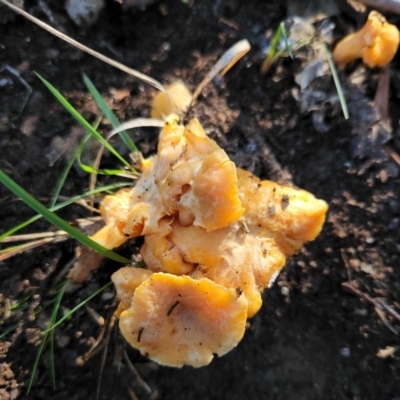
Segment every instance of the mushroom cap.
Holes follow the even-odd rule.
[[[320,232],[324,223],[328,205],[324,200],[317,199],[314,195],[309,192],[286,185],[281,185],[267,180],[263,181],[247,171],[237,168],[241,202],[245,208],[244,221],[248,226],[259,227],[262,232],[267,232],[274,238],[287,258],[302,247],[304,243],[315,239]]]
[[[188,276],[178,276],[162,273],[155,273],[135,290],[130,308],[121,313],[119,324],[122,334],[129,343],[151,359],[163,365],[181,367],[186,364],[195,367],[200,367],[210,363],[214,354],[224,355],[237,345],[244,335],[247,315],[247,299],[234,289],[228,289],[215,283],[208,279],[195,280]]]
[[[180,252],[183,259],[187,262],[193,264],[193,270],[189,275],[198,279],[204,277],[210,279],[218,284],[228,288],[240,289],[248,300],[248,318],[254,316],[259,310],[262,304],[261,291],[268,286],[271,281],[285,264],[286,258],[272,237],[263,236],[259,228],[247,227],[247,233],[244,229],[240,221],[224,229],[208,232],[202,228],[194,226],[184,227],[180,225],[178,220],[173,222],[170,240]]]
[[[393,58],[397,51],[400,39],[398,30],[396,26],[388,23],[384,17],[376,11],[371,11],[365,24],[360,30],[347,36],[340,41],[336,46],[333,53],[333,60],[341,67],[361,57],[370,68],[386,66]]]
[[[236,168],[233,162],[229,160],[225,152],[221,150],[212,153],[204,159],[198,171],[191,184],[191,189],[182,194],[179,204],[179,213],[181,222],[188,221],[192,221],[193,225],[202,227],[209,231],[211,231],[222,228],[233,222],[237,221],[244,211],[238,195],[239,192],[236,173]]]
[[[179,112],[185,112],[189,105],[192,98],[192,94],[184,83],[180,80],[179,80],[165,87],[167,94],[164,92],[160,92],[154,97],[151,108],[151,118],[160,119],[165,119],[168,115]]]
[[[382,24],[379,36],[376,39],[374,45],[367,47],[363,49],[362,58],[365,64],[367,64],[370,68],[377,67],[382,67],[388,64],[394,57],[397,52],[400,40],[400,36],[398,28],[394,25],[387,23],[386,20]]]

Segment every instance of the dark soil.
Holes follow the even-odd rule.
[[[351,158],[351,126],[339,115],[333,119],[329,133],[315,132],[310,115],[301,115],[293,95],[294,75],[299,62],[282,58],[265,77],[259,71],[265,32],[272,32],[287,14],[283,2],[194,1],[190,6],[178,1],[162,1],[143,10],[133,9],[125,11],[110,0],[97,23],[91,27],[78,29],[68,18],[58,2],[48,2],[55,18],[68,34],[81,42],[163,82],[182,78],[193,90],[227,47],[245,37],[254,45],[252,51],[220,81],[207,87],[189,114],[198,117],[208,133],[223,146],[238,166],[249,169],[261,177],[290,182],[329,202],[330,210],[323,233],[290,261],[271,289],[265,292],[262,310],[252,319],[242,342],[227,355],[200,369],[188,368],[176,369],[157,366],[127,347],[130,359],[157,399],[261,399],[300,400],[325,399],[399,400],[400,393],[399,319],[386,310],[376,310],[379,301],[398,311],[400,307],[400,214],[398,166],[391,161],[381,165]],[[0,25],[0,66],[16,69],[33,91],[21,115],[17,118],[27,92],[24,85],[4,68],[0,74],[0,168],[42,202],[48,203],[61,172],[83,134],[76,122],[49,93],[33,73],[38,72],[60,90],[89,121],[94,121],[98,112],[82,81],[82,73],[86,73],[109,102],[121,121],[140,116],[148,116],[148,107],[155,90],[62,42],[21,17],[5,18]],[[100,382],[100,399],[147,399],[123,356],[124,344],[116,328],[111,330],[107,347],[86,360],[85,356],[104,328],[92,318],[94,311],[108,321],[113,312],[115,303],[112,287],[107,289],[55,330],[55,355],[56,389],[52,388],[48,348],[41,356],[30,395],[26,391],[43,330],[50,317],[51,307],[35,315],[35,307],[49,300],[58,274],[74,256],[75,243],[71,240],[41,247],[0,263],[0,310],[5,311],[13,301],[28,308],[5,314],[0,323],[0,333],[17,324],[0,342],[0,399],[94,399]],[[65,294],[60,312],[70,309],[107,282],[118,265],[108,261],[89,281]],[[1,234],[34,213],[0,185]],[[88,188],[88,176],[74,167],[62,192],[64,198],[80,193]],[[146,157],[154,152],[158,132],[139,128],[131,134]],[[77,204],[59,213],[68,222],[91,214]],[[46,221],[39,221],[22,233],[53,230]],[[112,98],[111,89],[129,91],[129,96],[119,101]],[[29,0],[27,10],[47,21],[46,16]],[[395,84],[391,87],[391,105],[398,108],[398,95]],[[392,64],[393,83],[398,82],[399,63]],[[138,249],[133,243],[120,251],[127,256]],[[107,154],[102,165],[115,167],[117,162]],[[390,143],[394,152],[400,152],[399,137]],[[345,282],[351,282],[353,291],[345,290]],[[105,133],[110,127],[104,122],[100,129]],[[103,373],[101,367],[104,353],[106,357]],[[101,183],[113,182],[100,176]],[[371,71],[372,82],[378,71]]]

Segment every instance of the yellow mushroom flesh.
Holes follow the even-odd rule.
[[[196,367],[208,364],[214,353],[221,355],[233,348],[243,336],[246,319],[255,315],[262,305],[262,291],[270,285],[289,257],[306,242],[314,239],[322,229],[328,205],[306,191],[268,181],[261,181],[249,172],[236,168],[222,149],[206,135],[198,120],[194,119],[185,126],[180,125],[178,115],[172,114],[166,118],[160,136],[157,155],[144,161],[141,175],[133,189],[121,191],[105,198],[101,210],[106,226],[91,238],[108,248],[114,248],[129,238],[142,235],[145,241],[140,253],[149,270],[122,269],[112,276],[121,302],[117,312],[122,333],[130,344],[161,364],[173,366],[192,365]],[[231,334],[221,330],[223,323],[230,328]]]
[[[398,48],[400,37],[398,28],[394,25],[388,23],[384,17],[376,11],[371,11],[365,24],[360,30],[347,36],[340,41],[336,46],[333,53],[333,59],[339,67],[343,67],[349,63],[361,57],[364,63],[371,68],[376,67],[382,67],[386,65],[392,60],[396,53]]]
[[[188,276],[177,276],[165,273],[155,273],[138,287],[133,294],[131,307],[122,312],[120,316],[119,326],[122,334],[129,343],[151,359],[163,365],[181,367],[186,364],[196,367],[200,367],[209,364],[215,354],[222,356],[236,346],[242,338],[245,330],[247,314],[247,299],[234,289],[228,289],[215,283],[208,279],[195,280]]]

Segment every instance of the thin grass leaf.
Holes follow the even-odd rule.
[[[8,65],[3,64],[2,67],[15,77],[25,88],[27,92],[27,93],[24,100],[22,101],[22,105],[20,106],[18,111],[16,115],[8,120],[7,125],[6,123],[7,128],[11,127],[14,122],[21,116],[32,93],[32,87],[25,81],[17,70]]]
[[[80,149],[92,136],[89,134],[83,138],[74,155],[69,161],[63,170],[59,178],[56,186],[53,193],[50,203],[50,207],[53,207],[56,203],[62,188],[68,175],[70,170],[78,157],[79,151]],[[93,127],[96,131],[101,121],[101,116],[96,119],[93,125]]]
[[[69,319],[72,315],[86,304],[92,299],[95,297],[112,284],[112,282],[109,282],[109,283],[105,285],[87,298],[72,309],[64,315],[61,319],[56,322],[49,328],[44,332],[49,332],[54,329],[61,324],[67,319]]]
[[[56,377],[55,366],[54,349],[55,331],[53,330],[49,332],[50,351],[49,352],[50,370],[51,378],[53,389],[56,389]],[[56,314],[55,317],[51,322],[54,323],[56,318]],[[59,308],[59,303],[58,306]]]
[[[83,79],[86,86],[100,109],[110,122],[113,127],[116,128],[120,126],[120,122],[118,120],[115,115],[105,102],[101,95],[90,79],[86,74],[83,74]],[[131,152],[139,151],[136,145],[125,131],[121,131],[123,132],[119,132],[120,137]]]
[[[104,153],[104,146],[100,146],[100,148],[97,153],[96,157],[93,163],[93,168],[97,170],[99,169],[101,161],[101,159]],[[98,174],[96,171],[95,173],[91,174],[89,178],[89,189],[94,189],[96,185]],[[94,209],[94,195],[91,195],[89,199],[89,206]]]
[[[196,100],[204,88],[219,74],[222,76],[241,58],[249,51],[251,47],[249,42],[245,38],[236,43],[226,51],[223,54],[201,82],[196,89],[189,104],[188,109],[189,110]]]
[[[0,334],[0,339],[1,339],[7,335],[18,327],[18,324],[14,324],[16,325],[13,325],[7,328],[4,332]]]
[[[48,238],[44,239],[33,241],[19,245],[6,248],[7,249],[0,250],[0,261],[2,261],[20,254],[33,249],[37,247],[42,246],[45,244],[54,242],[55,238]],[[66,235],[64,238],[59,237],[56,241],[64,240],[68,237]]]
[[[96,174],[114,176],[112,175],[121,176],[127,176],[127,170],[115,169],[97,169],[89,165],[82,162],[81,159],[82,153],[86,144],[87,144],[88,140],[92,138],[92,136],[89,132],[89,134],[83,138],[77,150],[76,155],[76,159],[80,168],[85,172],[92,174]],[[137,171],[130,167],[130,171],[133,173],[137,173]]]
[[[63,40],[81,50],[101,60],[106,63],[127,73],[144,82],[165,93],[166,95],[174,106],[178,115],[180,110],[178,108],[170,97],[168,93],[161,83],[145,74],[124,65],[80,43],[38,19],[22,9],[12,4],[5,0],[0,0],[0,2],[14,11],[28,19],[57,37]]]
[[[265,73],[268,72],[271,67],[276,60],[282,54],[282,50],[278,49],[279,44],[283,36],[282,26],[282,22],[276,30],[272,39],[271,44],[266,55],[261,67],[261,73]]]
[[[58,199],[60,193],[68,175],[70,170],[72,167],[75,161],[75,156],[71,158],[71,159],[64,168],[59,178],[51,198],[49,205],[51,207],[53,207],[56,203]]]
[[[285,22],[282,21],[280,24],[281,35],[283,38],[285,45],[286,50],[288,51],[289,55],[293,60],[294,58],[292,48],[288,40],[288,37],[285,26]]]
[[[80,114],[67,100],[59,91],[46,80],[37,73],[35,71],[35,74],[43,83],[48,89],[56,98],[71,114],[82,126],[86,129],[115,156],[118,158],[121,163],[128,167],[130,166],[128,162],[102,137]]]
[[[12,312],[16,310],[24,310],[30,307],[29,306],[29,305],[25,303],[34,295],[28,295],[15,302],[13,302],[9,308],[4,311],[7,312]]]
[[[69,199],[48,209],[53,212],[63,208],[93,194],[105,192],[109,192],[111,190],[119,188],[128,186],[130,183],[120,183],[99,187],[94,190],[85,192],[84,194],[74,196]],[[12,235],[16,232],[20,230],[43,217],[43,216],[39,214],[34,216],[14,227],[9,230],[1,235],[0,236],[0,243],[6,238]]]
[[[334,81],[335,85],[337,91],[341,106],[345,119],[349,119],[349,115],[347,105],[343,91],[342,87],[331,53],[324,42],[322,42],[323,47],[329,64]]]
[[[29,394],[33,384],[39,362],[42,354],[46,344],[50,331],[48,328],[45,332],[35,358],[30,377],[27,390],[27,395]],[[55,299],[55,303],[52,312],[49,323],[50,326],[53,326],[55,321],[56,321],[57,315],[61,302],[63,296],[66,288],[69,282],[70,281],[66,281],[57,295]],[[54,364],[50,367],[54,370]],[[52,361],[54,362],[54,357]]]
[[[53,239],[59,237],[63,237],[67,235],[65,231],[57,230],[59,231],[51,232],[50,231],[44,232],[32,233],[28,234],[14,235],[10,237],[3,239],[3,243],[15,242],[19,242],[29,240],[37,240],[47,238],[51,238]],[[0,252],[2,251],[1,249]]]
[[[107,257],[121,263],[130,263],[130,260],[117,254],[112,251],[108,250],[85,235],[78,230],[74,228],[65,221],[52,212],[34,198],[0,169],[0,181],[11,191],[28,205],[45,218],[60,229],[65,231],[76,240],[98,252],[106,257]]]
[[[125,170],[115,169],[96,169],[93,167],[89,165],[82,163],[79,159],[78,161],[79,165],[82,170],[90,174],[106,175],[111,176],[119,176],[123,175],[123,176],[127,175]]]

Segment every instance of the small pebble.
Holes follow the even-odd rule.
[[[399,218],[396,218],[392,219],[388,226],[388,229],[391,230],[397,230],[399,227]]]
[[[349,262],[350,267],[355,268],[353,269],[358,269],[360,267],[361,261],[358,259],[350,259]]]
[[[355,309],[353,313],[354,315],[363,316],[367,316],[368,313],[367,310],[363,309]]]
[[[360,265],[360,270],[364,272],[371,275],[375,275],[376,273],[376,271],[372,264],[364,262],[363,261]]]
[[[106,291],[101,294],[101,299],[104,301],[108,301],[114,298],[115,297],[115,293],[112,291]]]
[[[340,353],[342,356],[347,358],[350,357],[351,353],[350,349],[347,347],[343,347],[345,348],[340,349]]]
[[[285,296],[289,296],[290,291],[288,287],[284,286],[281,289],[281,293]]]

